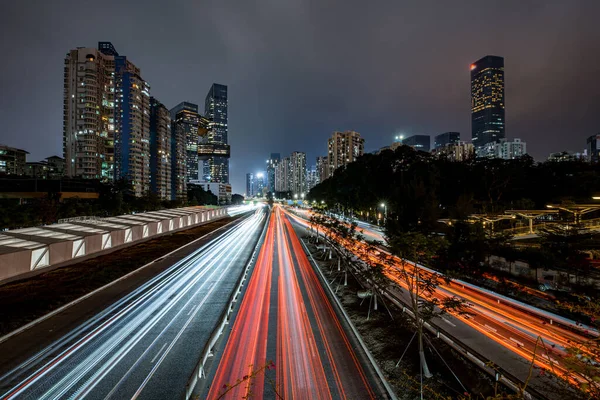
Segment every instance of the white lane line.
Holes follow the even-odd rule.
[[[456,325],[445,318],[442,317],[442,320],[453,327],[456,327]]]
[[[160,354],[161,354],[164,349],[167,345],[166,341],[161,348],[152,359],[151,362],[151,364],[154,363],[154,362],[159,355]]]

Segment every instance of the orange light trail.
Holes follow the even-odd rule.
[[[544,340],[545,346],[537,346],[535,365],[549,371],[563,375],[567,375],[569,366],[564,360],[566,353],[563,348],[584,343],[587,339],[583,335],[556,325],[549,324],[541,318],[536,317],[497,300],[451,281],[450,285],[440,284],[433,296],[439,300],[453,296],[463,299],[472,304],[468,311],[475,315],[471,317],[454,314],[453,316],[492,340],[529,361],[532,357],[538,335]],[[377,257],[367,256],[366,244],[355,240],[350,240],[336,236],[334,232],[321,226],[321,232],[326,232],[328,236],[344,247],[350,250],[363,261],[382,262]],[[402,260],[390,255],[391,264],[383,265],[385,276],[405,290],[408,290],[408,284],[397,274]],[[309,228],[309,223],[305,220],[287,212],[288,216],[304,226]],[[577,377],[570,377],[571,384],[583,383],[583,378]],[[585,353],[592,354],[588,349],[582,348]],[[548,357],[555,361],[550,362]],[[425,274],[431,273],[423,270]],[[504,337],[502,333],[509,335]]]

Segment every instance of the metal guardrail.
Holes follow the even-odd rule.
[[[251,267],[255,261],[265,237],[271,213],[267,211],[267,217],[261,235],[251,256],[244,270],[239,279],[235,289],[231,294],[228,300],[227,305],[219,318],[220,322],[213,331],[202,352],[200,359],[188,381],[185,391],[185,400],[189,400],[193,393],[200,379],[206,378],[205,366],[209,358],[213,356],[213,349],[229,322],[231,313],[233,312],[234,305],[238,300],[245,282],[248,279]]]
[[[425,322],[424,327],[438,338],[466,357],[495,379],[516,391],[517,393],[521,391],[523,381],[478,352],[465,344],[441,327],[431,322]],[[405,303],[404,300],[393,294],[385,288],[382,288],[373,282],[369,282],[369,285],[373,287],[401,310],[409,315],[414,319],[415,317],[414,313],[409,309],[410,305]],[[548,397],[530,386],[523,390],[523,397],[530,400],[548,400]],[[329,237],[327,240],[337,253],[341,253],[340,245],[331,241]],[[358,272],[360,272],[356,266],[351,266]],[[492,363],[496,368],[491,367]]]

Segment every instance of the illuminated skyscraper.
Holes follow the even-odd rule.
[[[275,166],[279,163],[281,158],[279,153],[270,153],[270,157],[267,161],[267,192],[275,192]]]
[[[115,69],[114,78],[115,91],[114,136],[114,179],[126,179],[131,183],[133,194],[141,196],[150,190],[150,104],[149,85],[141,78],[139,69],[124,56],[114,56]]]
[[[199,132],[199,124],[200,116],[198,113],[198,105],[187,102],[182,102],[170,110],[173,121],[174,129],[181,129],[185,142],[186,154],[185,158],[186,170],[186,182],[199,179],[199,159],[198,154]]]
[[[489,143],[496,143],[505,138],[505,106],[504,59],[501,57],[488,55],[473,63],[470,68],[471,72],[472,123],[472,142],[477,152]]]
[[[230,152],[228,142],[228,95],[227,86],[215,83],[211,87],[206,97],[205,104],[205,117],[210,121],[209,124],[207,138],[207,144],[214,145],[214,152],[204,162],[204,172],[203,180],[211,182],[229,183],[229,156]]]

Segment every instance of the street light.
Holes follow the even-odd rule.
[[[387,219],[387,205],[385,203],[381,203],[380,207],[384,208],[384,219],[385,217],[384,221],[388,220]]]

